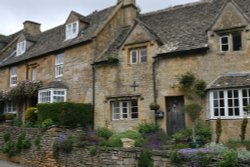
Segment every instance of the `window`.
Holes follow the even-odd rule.
[[[71,39],[77,37],[79,29],[78,31],[79,24],[77,20],[76,22],[70,23],[66,25],[66,40],[69,39]]]
[[[62,77],[63,76],[63,72],[64,58],[64,54],[59,54],[55,56],[55,78]]]
[[[31,79],[32,81],[36,81],[37,79],[37,69],[36,68],[32,68],[31,71]]]
[[[65,102],[66,100],[66,91],[67,93],[66,89],[47,89],[45,90],[40,90],[38,94],[38,103],[46,103],[61,102]]]
[[[6,102],[4,106],[4,113],[16,113],[16,104],[12,102]]]
[[[143,48],[131,49],[130,52],[130,64],[134,64],[145,63],[147,62],[147,50],[144,46]]]
[[[17,67],[12,67],[10,70],[10,86],[16,86],[17,82]]]
[[[231,51],[237,51],[242,50],[242,45],[241,32],[234,32],[230,33],[226,35],[221,36],[220,39],[220,49],[222,52]]]
[[[26,50],[26,41],[22,41],[22,42],[17,43],[16,56],[19,56],[23,54]]]
[[[220,90],[210,91],[207,98],[207,111],[209,115],[210,113],[210,118],[219,118],[217,117],[224,118],[240,118],[244,116],[245,115],[244,108],[245,107],[249,104],[250,104],[250,87],[249,89],[245,88],[246,89],[240,89],[224,90]],[[248,116],[250,117],[250,113]]]
[[[117,101],[111,102],[112,114],[112,119],[115,120],[120,120],[137,119],[138,117],[138,109],[137,100],[133,100],[131,101]]]

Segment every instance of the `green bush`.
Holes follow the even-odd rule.
[[[38,104],[37,109],[38,107],[38,119],[39,123],[41,123],[45,120],[50,118],[51,119],[56,123],[59,125],[68,126],[77,126],[79,125],[84,127],[89,126],[93,124],[93,114],[91,110],[91,105],[89,104],[76,103],[68,102],[63,102],[61,103],[42,104]]]
[[[142,135],[146,135],[145,134],[158,131],[160,128],[160,126],[152,123],[141,123],[143,124],[139,124],[138,130]]]
[[[216,143],[219,143],[222,131],[222,126],[221,119],[219,118],[217,118],[216,123]]]
[[[12,156],[16,155],[15,142],[14,142],[10,140],[10,141],[4,143],[2,150],[5,155],[6,153],[8,157],[12,157]]]
[[[172,151],[170,154],[170,159],[172,163],[179,164],[183,159],[181,155],[178,151],[174,150],[176,151]]]
[[[31,107],[32,108],[28,108],[25,112],[25,121],[29,121],[35,123],[37,120],[37,112],[36,114],[37,108]]]
[[[209,142],[210,142],[212,135],[212,131],[209,124],[205,122],[201,121],[199,121],[196,126],[196,130],[197,140],[201,141],[203,143],[201,144],[205,144]]]
[[[13,119],[13,126],[16,126],[21,127],[22,126],[22,122],[21,119],[20,119],[16,117],[16,118]]]
[[[8,132],[4,132],[3,138],[4,142],[6,142],[10,141],[10,133]]]
[[[102,137],[106,139],[107,141],[113,134],[113,132],[107,128],[99,128],[97,131],[97,135],[100,137]]]
[[[195,80],[195,77],[193,73],[191,72],[185,72],[187,73],[183,74],[179,77],[179,81],[182,86],[184,89],[188,89],[191,88],[191,87],[193,84]]]
[[[190,129],[182,129],[184,130],[180,130],[173,134],[172,137],[177,141],[187,141],[190,137],[192,134],[192,130]]]
[[[53,120],[51,118],[47,118],[49,119],[45,119],[41,124],[41,127],[44,129],[49,128],[47,127],[51,126],[55,124]]]
[[[238,155],[236,151],[232,150],[226,150],[228,151],[224,151],[221,156],[222,160],[221,159],[218,163],[218,167],[238,167],[239,163],[238,165]]]
[[[5,119],[8,120],[13,120],[16,116],[16,114],[12,113],[6,113],[5,115]]]
[[[153,162],[152,155],[151,151],[147,150],[145,150],[141,152],[138,162],[138,167],[153,167]]]
[[[199,80],[195,81],[194,87],[194,91],[198,96],[203,97],[206,95],[206,91],[205,93],[206,87],[206,82],[202,80]]]
[[[127,131],[120,133],[116,134],[109,138],[108,142],[108,146],[113,147],[122,147],[121,137],[122,138],[127,138],[135,140],[135,146],[140,147],[143,145],[144,141],[143,137],[140,133],[133,131]]]

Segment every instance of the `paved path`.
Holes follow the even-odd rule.
[[[0,167],[24,167],[24,166],[17,164],[6,161],[0,160]]]

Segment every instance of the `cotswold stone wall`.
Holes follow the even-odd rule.
[[[75,138],[80,135],[84,133],[82,129],[66,129],[54,127],[51,128],[46,131],[39,129],[25,129],[16,127],[4,126],[0,126],[0,145],[2,148],[3,142],[3,134],[8,131],[11,135],[11,139],[16,139],[19,134],[26,133],[26,137],[30,139],[32,143],[32,147],[30,149],[23,151],[17,156],[9,158],[1,152],[0,155],[0,159],[16,162],[28,167],[137,167],[139,156],[142,149],[140,148],[132,148],[128,149],[122,148],[115,148],[97,147],[94,152],[92,147],[82,147],[74,146],[73,150],[70,154],[66,155],[65,153],[59,153],[56,158],[53,154],[53,144],[55,139],[58,135],[63,134],[71,135]],[[160,150],[158,151],[153,151],[153,159],[155,167],[173,167],[177,166],[182,167],[188,167],[191,165],[187,162],[180,164],[176,165],[171,163],[169,158],[171,150]],[[39,135],[41,140],[40,149],[37,149],[34,144],[34,141]],[[249,166],[246,164],[241,164],[241,166],[245,167]],[[208,164],[212,167],[216,164]]]

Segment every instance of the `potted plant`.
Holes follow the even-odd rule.
[[[156,103],[154,103],[154,102],[149,105],[149,106],[151,110],[159,110],[160,109],[160,105]]]
[[[197,143],[196,138],[195,128],[197,123],[197,119],[199,118],[201,111],[202,107],[198,104],[195,103],[187,105],[185,107],[185,112],[187,112],[188,116],[189,114],[190,119],[192,122],[192,143],[190,143],[190,147],[192,148],[196,148],[199,143]]]

